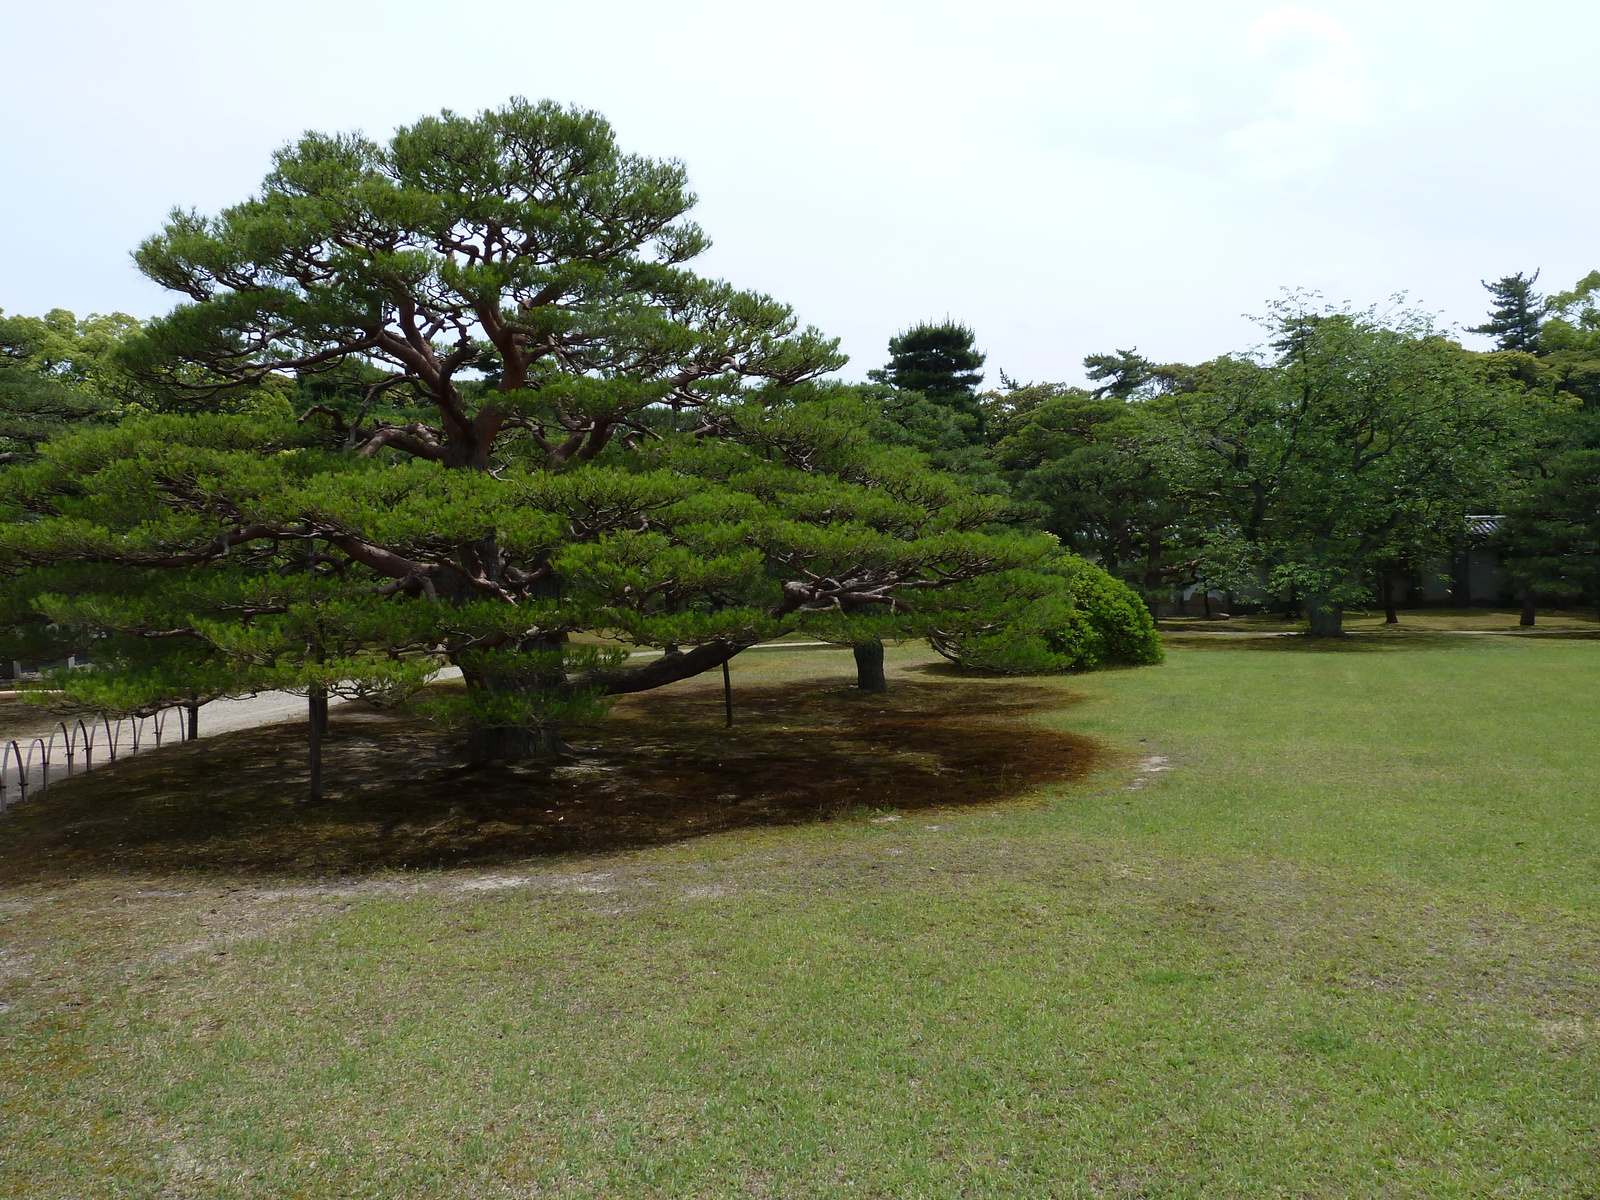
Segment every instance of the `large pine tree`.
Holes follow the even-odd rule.
[[[786,305],[697,276],[684,265],[704,248],[680,166],[622,154],[597,114],[519,101],[469,119],[447,113],[401,130],[388,144],[311,134],[281,153],[259,196],[210,218],[179,212],[136,256],[145,273],[190,298],[130,343],[124,368],[201,411],[142,418],[46,444],[38,461],[5,473],[0,555],[15,624],[54,639],[57,653],[95,643],[126,685],[123,706],[148,705],[207,694],[271,684],[320,696],[335,685],[403,692],[444,662],[462,669],[465,697],[435,706],[464,724],[480,758],[556,753],[560,724],[620,696],[712,670],[755,642],[815,626],[839,641],[917,632],[922,598],[1056,554],[1051,539],[990,532],[999,503],[929,469],[919,453],[874,442],[869,407],[847,392],[804,386],[843,362],[832,341],[797,326]],[[217,396],[256,387],[249,411],[207,412]],[[682,649],[629,664],[627,644]],[[310,391],[317,399],[296,417],[289,401]]]

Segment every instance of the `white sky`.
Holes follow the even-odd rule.
[[[910,322],[949,315],[973,325],[995,368],[1025,380],[1080,380],[1083,354],[1130,345],[1159,360],[1199,360],[1256,340],[1246,319],[1286,285],[1365,305],[1402,290],[1452,323],[1476,324],[1486,307],[1478,279],[1543,267],[1541,285],[1560,290],[1600,264],[1597,224],[1600,5],[1593,0],[1307,0],[1188,0],[786,3],[493,0],[95,2],[0,0],[5,65],[0,74],[0,309],[163,312],[173,301],[134,271],[127,254],[176,205],[214,211],[253,192],[274,149],[308,128],[386,135],[396,125],[445,107],[472,112],[518,94],[594,106],[613,120],[625,149],[684,160],[702,202],[696,214],[716,243],[700,268],[792,303],[803,319],[843,337],[852,379],[884,361],[886,338]]]

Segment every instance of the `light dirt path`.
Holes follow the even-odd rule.
[[[199,725],[201,738],[279,723],[304,720],[308,714],[306,697],[285,692],[268,692],[236,699],[214,701],[202,706]],[[763,643],[749,649],[758,650],[823,647],[833,643],[811,641]],[[450,667],[442,670],[434,677],[437,682],[460,679],[460,668]],[[663,652],[659,650],[644,650],[631,653],[630,658],[659,657]],[[343,699],[329,698],[330,709],[349,703]]]
[[[306,719],[306,697],[292,693],[274,691],[239,698],[213,701],[201,706],[199,728],[200,738],[216,736],[241,730]],[[774,650],[825,647],[834,643],[809,641],[763,643],[749,649],[754,650]],[[442,670],[434,677],[438,680],[447,681],[460,678],[460,668],[450,667]],[[28,736],[49,736],[50,726],[40,722],[37,728],[29,727]],[[658,657],[662,650],[643,650],[631,653],[630,658]],[[341,698],[329,698],[330,709],[349,703]],[[16,693],[0,693],[2,697]]]

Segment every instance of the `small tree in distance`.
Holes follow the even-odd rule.
[[[1494,306],[1486,323],[1466,331],[1494,337],[1498,350],[1538,353],[1543,314],[1542,297],[1532,289],[1540,274],[1537,270],[1526,279],[1521,272],[1490,282],[1484,281],[1483,285],[1494,299]]]
[[[980,441],[985,433],[985,415],[978,398],[986,355],[975,348],[976,337],[971,328],[948,319],[939,323],[920,323],[892,337],[889,342],[890,361],[886,366],[869,372],[869,378],[901,390],[920,393],[929,400],[953,409],[971,420],[973,431]]]
[[[1158,376],[1158,366],[1138,353],[1136,349],[1119,350],[1112,354],[1090,354],[1083,361],[1086,374],[1089,379],[1099,384],[1091,394],[1096,398],[1110,397],[1120,400],[1128,400]]]

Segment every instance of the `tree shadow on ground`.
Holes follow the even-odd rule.
[[[1059,692],[1017,682],[901,682],[886,696],[866,696],[838,683],[740,689],[737,727],[723,729],[720,689],[702,685],[626,698],[605,721],[570,732],[578,756],[556,764],[462,762],[455,739],[415,718],[345,709],[336,713],[326,750],[327,798],[307,804],[303,729],[283,724],[171,746],[59,784],[0,819],[0,881],[122,874],[201,872],[323,875],[386,869],[500,864],[535,856],[641,847],[714,831],[807,821],[873,808],[907,809],[1000,801],[1022,795],[1040,784],[1082,778],[1097,762],[1096,742],[1034,725],[1028,715],[1063,703]]]

